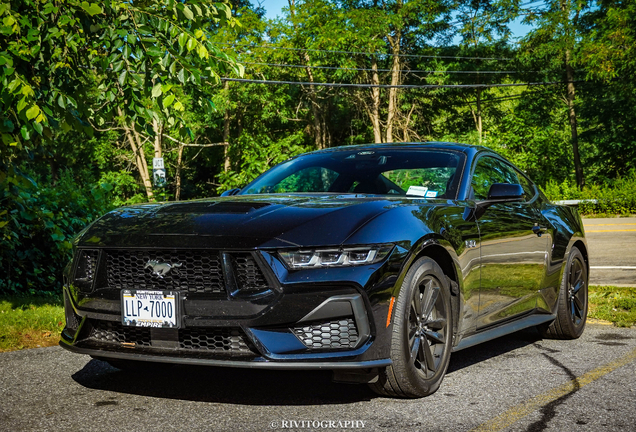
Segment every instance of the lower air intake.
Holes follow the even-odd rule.
[[[254,354],[246,342],[245,338],[240,330],[236,329],[226,329],[192,328],[190,329],[183,329],[179,330],[179,345],[181,349],[192,350],[200,350],[208,352],[221,354],[225,353],[230,354]]]
[[[292,331],[304,345],[311,349],[331,349],[352,348],[357,344],[359,337],[355,322],[352,318],[343,318],[345,319],[334,320],[327,322],[310,324],[305,326],[291,328]]]
[[[178,336],[178,347],[174,352],[178,355],[186,355],[190,353],[229,356],[254,356],[257,352],[251,346],[242,330],[237,328],[183,328],[174,331]],[[165,348],[153,346],[152,332],[150,328],[126,326],[118,322],[95,320],[90,320],[91,330],[85,342],[95,344],[105,349],[116,351],[122,349],[128,352],[132,348],[147,350],[147,352],[160,351]],[[129,345],[122,348],[122,344]]]
[[[96,342],[105,343],[120,344],[125,343],[129,344],[133,343],[139,347],[150,347],[151,343],[150,328],[132,327],[124,326],[118,322],[96,320],[91,322],[93,328],[87,338]]]

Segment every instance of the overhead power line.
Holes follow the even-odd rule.
[[[225,45],[235,47],[241,47],[261,49],[283,50],[307,52],[318,52],[344,54],[378,56],[392,56],[394,54],[378,52],[365,52],[351,51],[329,50],[301,48],[283,47],[275,46],[242,44],[219,42],[210,42],[219,45]],[[398,54],[397,57],[412,58],[453,59],[468,60],[514,60],[511,58],[485,57],[450,56],[428,55],[404,54]]]
[[[252,79],[228,78],[221,78],[221,81],[276,85],[281,85],[285,84],[292,85],[315,86],[322,87],[341,87],[364,88],[389,88],[412,89],[458,88],[491,88],[508,87],[531,86],[554,85],[565,84],[568,82],[562,81],[544,82],[522,83],[498,84],[449,84],[437,85],[433,84],[415,85],[400,85],[368,84],[344,83],[303,82],[297,81],[258,80]]]
[[[392,72],[392,69],[353,68],[332,66],[310,66],[306,65],[284,64],[253,62],[241,62],[241,64],[248,65],[256,65],[276,67],[305,68],[327,70],[359,71]],[[437,73],[460,74],[515,74],[520,72],[518,71],[459,71],[437,70],[419,70],[403,69],[397,71],[401,73]]]
[[[518,5],[520,11],[521,10],[525,10],[524,8],[528,6],[532,6],[538,4],[545,4],[545,0],[538,0],[536,1],[530,1],[526,3]],[[455,27],[459,24],[463,24],[467,22],[471,21],[470,18],[465,20],[459,19],[458,19],[447,24],[452,27]]]

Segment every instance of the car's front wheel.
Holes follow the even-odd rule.
[[[439,387],[448,367],[452,346],[452,318],[450,288],[442,269],[434,260],[428,257],[424,257],[417,260],[408,271],[395,304],[391,345],[391,357],[393,364],[381,372],[378,381],[370,385],[373,390],[379,394],[402,397],[422,397],[434,393]]]

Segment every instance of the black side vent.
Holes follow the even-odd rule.
[[[253,257],[251,253],[238,253],[236,254],[232,254],[232,261],[235,272],[237,285],[240,291],[247,292],[254,292],[266,290],[270,288],[265,276]]]
[[[74,283],[82,292],[90,292],[96,272],[99,253],[99,250],[79,250],[78,255],[77,266],[75,272],[74,279]]]

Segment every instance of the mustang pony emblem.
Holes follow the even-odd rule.
[[[180,263],[173,264],[160,262],[157,260],[149,260],[146,264],[144,268],[150,267],[152,269],[152,273],[159,277],[163,279],[164,276],[173,268],[182,266],[182,264]]]

